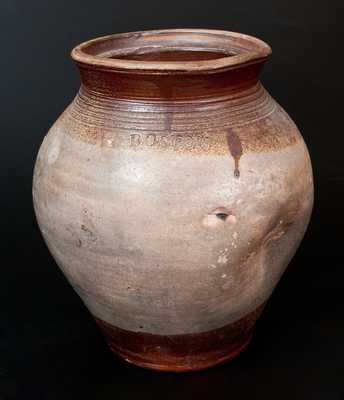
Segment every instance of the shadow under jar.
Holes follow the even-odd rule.
[[[267,300],[301,241],[310,217],[313,200],[312,170],[306,146],[297,128],[285,111],[271,98],[259,81],[260,72],[271,51],[269,46],[260,40],[243,34],[212,30],[181,29],[118,34],[85,42],[73,49],[72,56],[80,71],[82,85],[75,99],[49,131],[40,149],[35,168],[33,188],[34,206],[41,231],[55,260],[97,321],[113,351],[128,361],[140,366],[159,370],[182,371],[205,369],[233,358],[248,345],[255,324]]]

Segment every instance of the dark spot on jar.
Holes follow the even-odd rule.
[[[217,218],[218,218],[224,221],[227,219],[228,215],[227,213],[219,213],[215,214]]]

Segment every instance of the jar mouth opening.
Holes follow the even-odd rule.
[[[71,53],[73,60],[77,63],[90,68],[139,73],[172,73],[215,72],[219,70],[235,68],[267,58],[271,52],[270,46],[261,40],[249,35],[234,32],[215,30],[193,29],[166,29],[116,34],[98,38],[85,42],[75,47]]]

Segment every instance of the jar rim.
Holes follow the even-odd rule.
[[[209,73],[241,67],[245,65],[255,63],[265,59],[271,54],[271,47],[262,40],[252,36],[235,32],[210,29],[164,29],[114,34],[97,38],[81,43],[72,50],[71,57],[77,64],[87,68],[124,72],[169,74],[180,73]],[[182,53],[193,52],[213,52],[215,57],[208,59],[201,59],[183,60],[159,60],[159,52],[174,52]],[[155,53],[154,60],[144,60],[144,54],[150,54]]]

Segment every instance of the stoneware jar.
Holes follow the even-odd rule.
[[[204,369],[231,359],[244,350],[251,338],[254,326],[267,300],[295,252],[303,236],[310,217],[313,199],[312,169],[306,146],[295,124],[259,82],[261,70],[272,49],[263,41],[243,34],[212,30],[180,29],[117,34],[85,42],[71,52],[81,74],[81,88],[75,99],[52,127],[42,143],[35,166],[33,189],[34,207],[43,236],[58,265],[95,318],[113,351],[126,360],[140,366],[159,370],[184,371]]]

